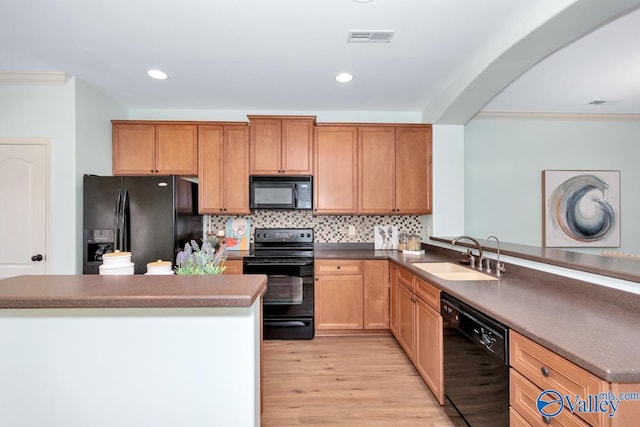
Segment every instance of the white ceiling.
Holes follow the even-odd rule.
[[[292,111],[375,111],[422,112],[426,122],[465,123],[479,110],[500,111],[640,113],[640,52],[636,46],[640,37],[640,11],[632,12],[551,55],[547,55],[596,27],[638,7],[640,0],[376,0],[362,4],[349,0],[36,0],[22,1],[0,0],[0,72],[64,71],[133,108]],[[392,43],[362,44],[346,43],[349,30],[394,30]],[[160,68],[171,76],[167,81],[153,81],[145,75],[149,68]],[[333,77],[344,70],[356,76],[350,84],[337,84]],[[585,105],[594,98],[617,102],[596,107]],[[538,62],[534,67],[509,87],[510,82]]]

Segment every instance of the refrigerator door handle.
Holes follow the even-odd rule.
[[[128,190],[123,190],[122,204],[121,209],[121,218],[122,238],[123,244],[121,250],[126,251],[130,251],[130,220],[129,197]]]
[[[117,195],[114,213],[114,241],[115,245],[114,250],[122,250],[121,241],[121,232],[120,219],[120,215],[122,200],[122,190],[120,190]]]

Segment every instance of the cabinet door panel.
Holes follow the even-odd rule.
[[[224,164],[223,160],[224,152],[224,127],[221,125],[201,125],[199,128],[199,183],[198,187],[199,195],[199,212],[202,214],[218,214],[222,213],[223,205],[223,168]]]
[[[433,393],[440,404],[444,405],[443,364],[443,340],[442,333],[443,323],[441,315],[422,300],[417,299],[416,304],[416,337],[415,360],[416,368]]]
[[[390,263],[390,311],[389,328],[392,334],[397,338],[398,336],[398,318],[399,304],[398,297],[399,299],[398,290],[398,267],[395,263]]]
[[[311,175],[313,171],[313,167],[312,156],[313,152],[312,148],[313,144],[313,119],[282,119],[282,168],[285,174],[302,175]]]
[[[243,274],[243,261],[241,260],[226,260],[225,263],[225,271],[222,273],[226,275],[233,274],[231,275],[239,274]]]
[[[402,214],[426,214],[432,212],[431,202],[432,198],[431,192],[432,180],[432,152],[431,127],[417,127],[413,128],[396,128],[396,210]]]
[[[365,214],[389,214],[395,212],[395,131],[393,127],[380,126],[378,127],[359,127],[358,132],[359,189],[358,206],[359,212]]]
[[[223,168],[224,172],[224,204],[225,214],[249,214],[249,144],[248,127],[245,125],[225,125],[224,128],[224,164]]]
[[[250,118],[251,122],[250,127],[250,174],[278,174],[282,168],[281,163],[281,120],[268,118]]]
[[[414,297],[412,292],[407,289],[404,285],[399,285],[398,289],[399,299],[399,310],[398,341],[411,361],[414,362],[414,353],[415,345],[414,341],[415,309]]]
[[[197,125],[156,125],[156,161],[158,173],[196,176],[198,172],[198,138]]]
[[[112,126],[113,138],[113,162],[112,167],[114,175],[150,175],[155,173],[156,166],[155,163],[156,152],[155,137],[155,125],[151,124],[115,124]]]
[[[355,213],[357,208],[357,127],[335,127],[317,127],[315,133],[315,143],[314,153],[315,159],[314,210],[318,213]]]
[[[388,281],[389,275],[389,262],[385,260],[364,260],[364,329],[389,329],[389,285]]]
[[[315,285],[315,296],[314,300],[315,306],[315,317],[316,329],[363,329],[363,280],[362,275],[317,275]]]

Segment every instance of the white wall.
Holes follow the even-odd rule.
[[[621,248],[615,250],[640,254],[640,224],[636,220],[640,215],[640,199],[637,193],[637,184],[640,180],[638,135],[640,135],[640,121],[622,118],[612,119],[559,116],[552,118],[548,116],[530,117],[518,116],[506,117],[477,117],[465,126],[465,233],[476,236],[496,235],[506,242],[542,246],[542,204],[541,171],[546,169],[593,170],[621,170]],[[590,248],[581,251],[599,253],[602,249]]]
[[[64,86],[30,85],[0,85],[0,137],[33,138],[51,138],[52,144],[51,175],[50,174],[52,225],[52,252],[49,256],[52,274],[74,274],[81,271],[82,190],[81,186],[83,173],[111,174],[111,119],[127,118],[127,111],[125,107],[110,99],[83,82],[70,78]]]
[[[241,110],[180,110],[158,109],[131,109],[129,113],[129,119],[134,120],[182,120],[227,121],[248,122],[247,115],[305,115],[316,116],[319,123],[323,122],[384,123],[421,123],[421,116],[420,112],[391,112],[369,111],[263,111]]]
[[[82,227],[83,197],[82,178],[84,174],[107,175],[112,175],[112,142],[111,119],[128,119],[128,109],[123,105],[108,97],[93,87],[80,80],[76,80],[75,113],[76,151],[76,168],[75,187],[76,209],[76,264],[75,268],[77,273],[81,273],[82,269],[81,257],[83,252],[82,247]]]
[[[75,87],[75,79],[70,79],[64,86],[0,85],[0,137],[33,138],[51,138],[52,146],[51,173],[50,177],[52,222],[52,253],[47,254],[51,263],[51,274],[75,274],[75,259],[74,248],[71,242],[75,241],[76,232],[75,185],[75,136],[74,119],[75,107],[74,103]]]
[[[465,205],[464,194],[464,179],[465,175],[464,150],[465,139],[464,127],[460,125],[433,125],[433,214],[425,217],[425,221],[431,228],[431,235],[440,236],[456,236],[464,233],[464,209]]]

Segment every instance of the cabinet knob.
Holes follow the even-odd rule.
[[[317,282],[319,280],[316,276],[315,281]]]
[[[155,173],[154,172],[153,168],[152,170],[150,170],[151,173]]]
[[[541,366],[541,372],[544,377],[549,377],[550,373],[549,369],[547,367],[543,366],[542,368]]]
[[[35,262],[39,262],[43,260],[43,256],[40,254],[38,254],[31,257],[31,260]]]
[[[341,268],[340,264],[339,266],[338,264],[337,269],[340,270]]]

